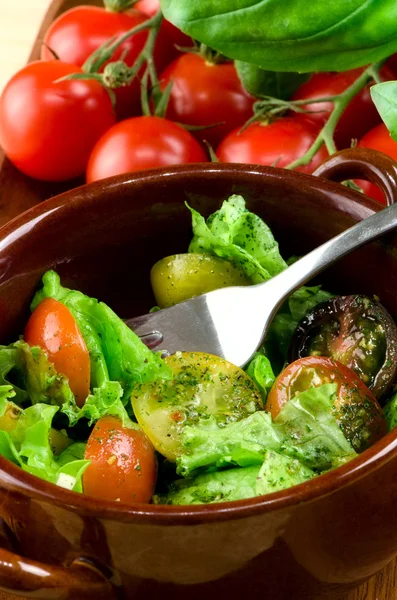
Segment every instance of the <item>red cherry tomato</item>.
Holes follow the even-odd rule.
[[[193,46],[193,42],[192,39],[164,18],[162,26],[170,39],[174,45],[184,48]],[[152,17],[160,8],[160,0],[139,0],[134,6],[134,7],[150,17]],[[175,56],[179,53],[176,48]]]
[[[51,181],[72,179],[84,173],[90,153],[96,142],[105,131],[114,124],[115,120],[109,95],[97,81],[71,80],[55,83],[58,79],[75,72],[82,72],[78,67],[54,60],[47,62],[33,62],[15,74],[6,86],[0,99],[0,143],[9,159],[24,173],[34,178]]]
[[[236,162],[271,166],[284,167],[302,156],[309,148],[317,136],[319,130],[317,125],[306,118],[298,115],[291,117],[285,117],[277,120],[270,124],[255,122],[242,131],[238,128],[230,133],[221,143],[217,150],[217,156],[221,162]],[[324,145],[307,166],[300,167],[296,170],[308,173],[312,173],[328,155]]]
[[[137,10],[131,10],[125,13],[111,12],[99,7],[89,6],[79,6],[63,13],[52,23],[46,33],[42,47],[42,60],[50,60],[53,56],[46,45],[54,51],[59,57],[64,62],[82,66],[89,56],[100,46],[114,36],[118,36],[147,20],[147,16]],[[140,113],[140,84],[137,77],[129,86],[121,87],[115,90],[117,112],[118,118],[123,118]],[[149,33],[145,30],[127,39],[113,54],[112,61],[119,60],[123,55],[125,63],[129,66],[133,64],[143,48]],[[166,32],[160,32],[156,42],[154,55],[156,68],[161,70],[174,58],[174,50],[173,43],[167,37]]]
[[[153,493],[156,481],[157,465],[154,449],[145,434],[140,430],[123,427],[121,421],[115,417],[107,416],[98,420],[88,440],[85,453],[85,458],[91,461],[83,476],[84,493],[103,500],[118,501],[126,504],[149,503]]]
[[[197,138],[206,140],[215,146],[231,131],[238,126],[242,126],[252,115],[252,107],[255,99],[244,90],[233,63],[227,63],[215,65],[207,62],[201,56],[193,54],[183,54],[167,67],[160,77],[162,90],[172,81],[173,83],[171,94],[166,115],[169,119],[185,124],[198,126],[211,125],[218,122],[222,125],[193,133]]]
[[[359,141],[358,146],[377,150],[385,154],[397,162],[397,143],[392,138],[385,124],[382,123],[371,130]],[[386,204],[385,197],[379,188],[370,182],[358,180],[356,183],[362,188],[365,194],[383,204]]]
[[[386,64],[387,67],[391,69],[394,73],[395,75],[397,72],[397,53],[396,53],[389,58]],[[393,77],[396,78],[396,77],[397,76]]]
[[[65,305],[52,298],[47,298],[39,304],[30,317],[24,332],[24,340],[31,346],[38,346],[45,350],[58,373],[65,375],[68,379],[70,387],[75,396],[78,406],[82,406],[90,391],[90,357],[83,337],[72,314]]]
[[[92,153],[87,168],[87,183],[118,174],[164,166],[207,161],[206,153],[194,137],[180,126],[166,119],[150,116],[130,118],[115,125],[99,140]]]
[[[386,432],[386,423],[381,409],[376,399],[360,378],[348,367],[331,358],[314,356],[299,359],[287,366],[277,378],[267,398],[266,409],[275,419],[283,407],[288,401],[303,392],[326,383],[335,383],[337,387],[337,396],[334,403],[334,413],[345,436],[351,443],[357,452],[361,452],[383,436]]]
[[[370,85],[368,85],[351,101],[342,116],[335,131],[335,142],[338,148],[346,148],[351,146],[351,140],[361,138],[366,132],[379,123],[381,119],[370,95]],[[294,100],[301,100],[332,96],[344,92],[360,75],[364,71],[364,67],[344,72],[330,73],[316,73],[296,91],[292,98]],[[307,110],[311,111],[310,118],[322,124],[326,121],[333,107],[332,101],[323,103],[313,103],[302,106]],[[380,71],[384,81],[392,80],[396,77],[389,68],[385,67]]]

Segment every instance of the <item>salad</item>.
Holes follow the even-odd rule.
[[[317,286],[299,288],[286,302],[274,320],[264,344],[243,370],[215,355],[180,350],[167,358],[149,349],[106,304],[63,286],[56,271],[47,271],[31,304],[31,315],[19,340],[0,349],[0,454],[25,471],[66,489],[125,504],[148,503],[183,505],[238,500],[275,492],[305,482],[349,461],[376,442],[397,423],[397,396],[393,387],[397,374],[397,326],[378,299],[360,295],[336,296]],[[208,220],[188,206],[192,216],[192,240],[186,253],[164,258],[153,266],[150,275],[157,310],[220,287],[254,284],[265,281],[288,267],[268,226],[246,208],[242,196],[231,196]]]

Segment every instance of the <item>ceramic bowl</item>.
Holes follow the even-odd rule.
[[[239,502],[187,507],[140,505],[129,507],[108,503],[61,489],[27,474],[0,457],[0,587],[21,595],[50,600],[181,599],[198,600],[204,598],[287,600],[337,598],[381,569],[397,554],[397,432],[392,432],[363,454],[346,465],[304,484],[270,495]],[[162,256],[186,251],[191,234],[190,216],[183,203],[184,199],[206,216],[231,194],[243,194],[250,209],[260,215],[272,227],[284,255],[302,254],[383,207],[356,192],[326,179],[278,169],[243,165],[211,164],[183,166],[122,176],[84,186],[47,201],[15,219],[0,230],[0,340],[6,343],[22,332],[31,298],[45,270],[55,267],[65,284],[108,302],[123,318],[146,312],[153,303],[149,280],[149,269]],[[393,315],[397,318],[397,239],[392,236],[357,251],[321,277],[327,288],[338,293],[365,293],[378,295]],[[321,167],[317,174],[333,179],[368,178],[380,185],[391,203],[397,189],[397,165],[372,151],[349,150],[338,155]]]

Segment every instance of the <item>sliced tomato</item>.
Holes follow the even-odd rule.
[[[64,304],[52,298],[45,298],[33,312],[25,328],[24,339],[30,346],[38,346],[45,350],[58,373],[65,375],[68,379],[70,387],[76,398],[76,403],[81,407],[90,392],[90,359],[88,350],[83,337],[72,314]]]
[[[361,452],[370,446],[386,433],[386,424],[382,410],[376,399],[360,378],[349,368],[335,360],[325,357],[311,356],[297,360],[286,367],[276,380],[267,398],[266,407],[274,419],[289,400],[313,387],[317,387],[325,383],[335,383],[337,387],[337,395],[334,406],[335,415],[344,434],[357,452]]]
[[[175,460],[181,449],[181,435],[185,426],[197,424],[202,419],[208,419],[211,415],[219,424],[225,424],[242,419],[262,407],[262,401],[260,393],[251,379],[243,370],[217,356],[198,352],[179,352],[165,359],[173,374],[173,380],[145,384],[134,388],[131,398],[133,409],[139,423],[158,451],[171,461]]]
[[[307,356],[328,356],[351,368],[360,378],[378,399],[387,396],[391,389],[397,376],[397,326],[388,311],[377,301],[362,295],[353,295],[349,296],[337,296],[328,301],[319,304],[306,314],[295,330],[288,353],[289,362]]]
[[[84,457],[92,462],[83,474],[83,483],[84,493],[100,499],[122,502],[126,504],[149,503],[155,487],[157,472],[157,463],[154,449],[145,434],[139,429],[123,427],[122,423],[117,417],[107,416],[98,420],[88,440]]]

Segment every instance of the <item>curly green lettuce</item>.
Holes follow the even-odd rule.
[[[49,437],[50,431],[55,413],[60,409],[56,406],[38,403],[28,408],[19,410],[15,425],[7,431],[0,429],[0,454],[24,470],[45,480],[55,484],[75,491],[82,492],[82,476],[90,461],[84,459],[84,451],[81,447],[78,455],[73,449],[74,444],[65,450],[59,457],[55,457],[51,448]],[[15,399],[15,394],[12,386],[0,386],[0,418],[11,408],[9,404]]]
[[[196,211],[187,205],[192,215],[193,238],[189,247],[189,252],[202,252],[221,257],[239,267],[254,285],[268,280],[288,267],[288,263],[281,256],[278,245],[270,229],[260,217],[247,209],[245,201],[242,196],[234,195],[223,203],[220,209],[211,215],[207,220]],[[332,295],[322,290],[320,286],[308,287],[303,285],[298,291],[292,294],[275,318],[268,333],[265,349],[266,356],[270,359],[273,369],[278,373],[282,368],[293,332],[301,319],[317,304],[330,299]]]
[[[299,461],[303,465],[317,472],[322,472],[340,465],[354,457],[356,453],[344,436],[333,413],[336,391],[336,384],[324,384],[301,393],[286,403],[274,422],[268,412],[259,411],[237,422],[221,427],[211,419],[205,420],[194,426],[186,426],[182,433],[183,450],[177,458],[177,472],[186,477],[207,469],[217,469],[232,465],[244,467],[261,464],[266,451],[272,450]]]
[[[127,404],[132,387],[137,383],[142,383],[154,381],[159,378],[164,379],[171,379],[171,372],[158,353],[154,353],[146,347],[140,339],[106,304],[88,296],[79,291],[71,290],[62,286],[58,274],[53,271],[49,271],[43,275],[43,288],[35,295],[31,307],[33,311],[43,299],[50,297],[63,303],[72,313],[85,340],[90,355],[91,371],[91,382],[93,388],[100,388],[107,385],[109,381],[119,383],[123,391],[123,403]]]

